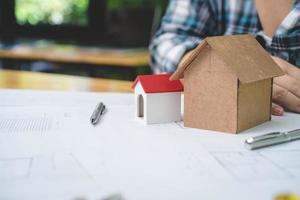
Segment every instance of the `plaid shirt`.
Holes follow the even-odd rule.
[[[171,0],[168,8],[159,28],[152,41],[150,47],[152,63],[152,68],[155,73],[168,72],[174,72],[183,55],[189,50],[194,48],[207,36],[246,34],[251,34],[259,38],[263,42],[266,49],[270,54],[280,57],[299,67],[300,67],[300,0],[295,0],[293,7],[289,14],[283,21],[277,30],[273,38],[267,37],[264,33],[254,4],[254,0]]]

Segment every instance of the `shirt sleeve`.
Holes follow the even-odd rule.
[[[206,36],[210,34],[210,30],[213,30],[216,24],[212,14],[212,7],[208,0],[171,0],[165,15],[163,18],[159,29],[154,36],[150,45],[151,59],[151,66],[154,73],[162,73],[164,72],[171,73],[175,71],[178,64],[183,56],[187,51],[196,47]]]
[[[293,8],[288,15],[281,24],[272,39],[270,47],[269,47],[272,54],[277,55],[287,60],[291,63],[296,65],[300,68],[300,0],[296,0]]]

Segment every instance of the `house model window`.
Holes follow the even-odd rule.
[[[183,86],[179,80],[174,81],[170,81],[169,79],[171,75],[169,74],[162,74],[160,75],[148,75],[138,76],[132,86],[135,92],[136,114],[136,118],[142,121],[147,124],[164,123],[179,121],[181,121],[181,93],[183,90]]]

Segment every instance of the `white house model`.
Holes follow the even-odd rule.
[[[160,75],[142,75],[137,77],[132,86],[135,92],[135,98],[136,110],[135,114],[137,119],[144,121],[146,124],[165,123],[172,122],[181,121],[181,93],[183,90],[183,86],[179,80],[175,81],[170,81],[169,79],[171,75],[169,74],[162,74]]]

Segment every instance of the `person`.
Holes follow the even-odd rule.
[[[267,50],[274,60],[286,74],[285,75],[274,79],[273,90],[273,97],[272,114],[277,115],[283,115],[284,110],[300,113],[300,68],[300,49],[300,0],[194,0],[170,0],[165,16],[163,17],[159,28],[152,40],[150,45],[151,57],[151,66],[154,73],[171,73],[175,71],[178,64],[183,61],[202,40],[208,36],[247,34],[254,35],[263,47]]]

